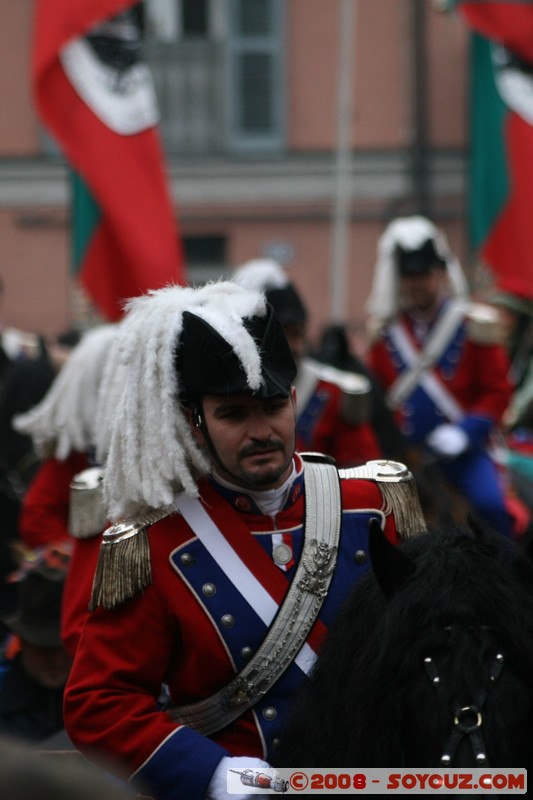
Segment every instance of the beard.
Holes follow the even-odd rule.
[[[254,490],[268,488],[279,481],[287,471],[292,461],[293,452],[282,461],[282,463],[276,466],[268,466],[251,471],[239,466],[238,476],[243,487]],[[279,451],[286,455],[286,449],[281,441],[271,440],[263,442],[249,445],[238,452],[238,463],[240,464],[244,458],[254,455],[259,455],[264,452],[270,451]]]
[[[292,456],[282,464],[277,467],[267,467],[263,472],[252,472],[242,469],[239,472],[239,481],[242,486],[251,490],[255,490],[269,488],[279,481],[284,475],[288,469],[292,461]]]

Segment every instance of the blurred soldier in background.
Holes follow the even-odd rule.
[[[468,299],[466,282],[457,259],[453,255],[443,234],[426,217],[414,216],[394,220],[386,229],[378,243],[378,256],[368,308],[375,337],[369,352],[370,367],[386,391],[387,403],[396,413],[400,429],[426,462],[433,461],[448,481],[488,523],[502,534],[510,535],[510,521],[505,502],[502,476],[490,453],[491,437],[497,430],[513,393],[508,375],[509,365],[493,308],[472,304]]]

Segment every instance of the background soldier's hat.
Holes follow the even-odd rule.
[[[264,292],[266,299],[273,307],[280,322],[283,326],[291,324],[305,324],[307,320],[307,311],[300,295],[289,278],[285,270],[279,263],[272,259],[252,259],[234,271],[233,280],[244,288],[256,291]]]
[[[413,248],[397,245],[395,252],[395,258],[398,274],[403,277],[426,274],[436,268],[445,269],[447,264],[442,255],[437,252],[434,241],[428,238],[420,247]]]

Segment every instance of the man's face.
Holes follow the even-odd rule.
[[[293,389],[290,397],[264,400],[245,393],[224,397],[209,395],[202,399],[203,421],[220,463],[216,465],[223,477],[248,489],[271,489],[281,485],[290,473],[295,446],[295,394]],[[209,445],[201,429],[195,429],[195,435],[200,445],[209,450]]]
[[[402,297],[404,307],[410,310],[428,311],[438,304],[445,292],[447,281],[446,270],[439,268],[433,268],[428,272],[420,274],[416,274],[400,277],[400,293]]]

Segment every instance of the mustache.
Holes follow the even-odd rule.
[[[257,442],[243,447],[239,452],[239,457],[243,458],[254,455],[263,453],[269,451],[278,450],[284,453],[284,446],[281,441],[269,439],[263,442]]]

